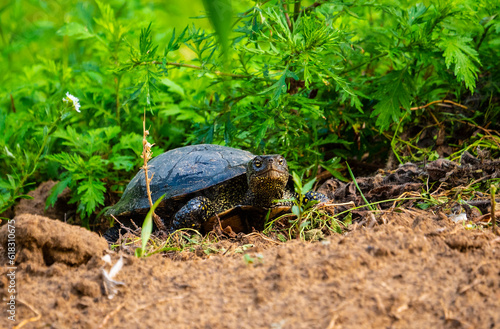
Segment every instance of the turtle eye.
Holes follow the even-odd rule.
[[[281,157],[278,161],[279,165],[283,165],[284,163],[283,157],[282,159]]]
[[[260,168],[262,166],[262,162],[260,160],[256,160],[254,163],[255,167]]]

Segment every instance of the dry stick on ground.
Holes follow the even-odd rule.
[[[118,242],[119,241],[123,241],[122,238],[123,237],[121,233],[121,229],[123,229],[124,229],[129,233],[133,235],[137,235],[132,229],[124,225],[113,215],[110,216],[114,219],[115,223],[116,222],[120,225],[119,236]],[[134,224],[134,225],[136,224],[132,221]]]
[[[17,325],[12,328],[14,329],[18,329],[22,327],[28,323],[37,321],[41,318],[41,314],[32,306],[23,300],[22,299],[18,299],[18,302],[25,305],[26,306],[34,313],[36,314],[36,316],[28,319],[23,320],[22,322]]]
[[[449,100],[436,100],[438,101],[434,101],[422,106],[417,107],[413,107],[409,109],[411,110],[415,110],[422,109],[434,104],[443,103],[453,104],[454,105],[460,107],[464,109],[467,109],[467,106],[462,105]]]
[[[125,306],[126,302],[122,302],[124,303],[119,304],[113,311],[106,315],[102,322],[101,323],[98,327],[98,329],[104,328],[111,317],[112,317],[117,313]]]
[[[492,230],[495,234],[497,233],[496,226],[496,218],[495,214],[496,202],[495,196],[496,192],[496,188],[492,183],[490,187],[491,203],[491,214],[492,226]]]
[[[493,134],[499,135],[497,131],[493,130],[487,129],[483,127],[473,124],[472,123],[460,120],[456,120],[456,121],[476,128],[483,131],[485,134],[486,135],[490,136],[492,140],[496,145],[499,149],[500,147],[500,145],[494,137]]]
[[[246,235],[244,236],[247,237],[254,236],[259,237],[264,240],[271,243],[279,245],[283,243],[281,241],[277,241],[270,238],[266,236],[260,232],[253,232]]]
[[[149,134],[149,131],[145,129],[145,125],[146,113],[144,109],[143,130],[143,152],[141,156],[143,158],[144,162],[143,168],[145,173],[145,180],[148,199],[151,208],[153,207],[153,203],[151,195],[150,187],[150,183],[153,178],[154,172],[149,179],[148,170],[148,162],[151,158],[152,153],[151,148],[154,144],[149,143],[146,138]],[[152,216],[154,221],[158,228],[163,231],[166,229],[160,217],[153,212]]]

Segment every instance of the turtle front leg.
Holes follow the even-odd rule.
[[[321,193],[313,191],[308,191],[303,197],[303,204],[307,204],[308,202],[312,200],[316,200],[319,202],[325,202],[329,201],[328,197]]]
[[[201,196],[192,199],[186,204],[175,214],[170,231],[173,232],[176,230],[183,228],[190,228],[194,229],[199,230],[204,221],[208,219],[213,213],[212,206],[212,202],[208,198]]]

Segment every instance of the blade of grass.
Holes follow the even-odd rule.
[[[150,209],[145,219],[142,227],[141,234],[142,243],[140,252],[139,257],[143,257],[145,253],[147,243],[149,239],[152,232],[153,226],[153,221],[152,219],[154,211],[164,197],[164,195],[162,195],[154,204]]]
[[[350,167],[346,161],[346,165],[350,175],[355,185],[361,196],[370,210],[375,211],[376,209],[372,204],[368,202],[361,190],[352,172]]]

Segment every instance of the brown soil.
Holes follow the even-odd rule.
[[[23,201],[16,209],[15,226],[16,244],[15,277],[16,293],[16,322],[8,321],[7,305],[11,268],[0,267],[0,296],[3,302],[0,312],[0,328],[237,328],[498,328],[500,324],[500,237],[486,229],[489,215],[481,216],[474,206],[487,213],[490,205],[486,197],[466,205],[449,202],[446,208],[466,212],[468,220],[478,225],[469,227],[462,222],[455,223],[437,208],[432,211],[415,210],[413,201],[406,202],[404,210],[395,211],[388,201],[379,205],[385,211],[377,216],[363,209],[351,212],[354,223],[342,234],[330,235],[318,242],[292,241],[283,243],[256,232],[249,234],[229,234],[209,247],[199,244],[191,251],[176,252],[140,259],[132,256],[135,246],[121,247],[121,254],[110,251],[105,240],[97,234],[63,222],[69,208],[63,200],[47,213],[44,209],[45,200],[54,182],[48,182],[31,193],[36,199]],[[436,197],[446,195],[455,186],[500,176],[500,163],[463,158],[460,165],[438,160],[422,168],[410,164],[400,167],[396,171],[358,180],[359,187],[370,201],[385,200],[422,189],[426,181],[439,181],[439,188],[433,192]],[[335,202],[363,203],[354,185],[330,180],[321,188]],[[112,279],[124,283],[116,285],[117,295],[110,299],[113,288],[104,274],[112,267],[103,260],[103,255],[110,255],[113,264],[124,258],[123,268]],[[0,263],[8,264],[6,245],[9,227],[5,225],[0,230]]]
[[[71,198],[69,189],[65,188],[61,194],[59,195],[57,200],[53,207],[52,206],[46,207],[46,199],[51,195],[51,190],[57,183],[51,180],[50,180],[40,184],[37,188],[27,193],[27,194],[34,199],[21,199],[19,203],[14,208],[14,213],[18,215],[26,213],[27,214],[41,215],[53,219],[58,219],[65,222],[69,222],[71,224],[75,224],[76,205],[67,204]]]
[[[386,213],[379,220],[387,224],[376,225],[370,229],[356,225],[344,235],[333,235],[319,242],[293,241],[286,243],[265,240],[260,234],[252,234],[244,238],[224,241],[226,252],[177,262],[159,254],[142,260],[126,255],[123,268],[114,279],[124,282],[113,299],[108,299],[105,292],[102,270],[110,268],[101,258],[108,251],[102,238],[81,228],[35,215],[20,215],[15,218],[18,251],[16,263],[17,309],[17,326],[24,320],[33,319],[23,328],[149,328],[158,327],[183,328],[495,328],[500,322],[500,238],[485,230],[468,230],[444,216],[434,216],[427,212]],[[2,299],[7,298],[7,269],[3,268],[0,276]],[[4,306],[1,312],[0,327],[12,327]],[[7,229],[5,225],[0,232],[3,246]],[[251,243],[257,246],[243,251],[242,245]],[[113,263],[119,259],[119,255],[111,254]]]

